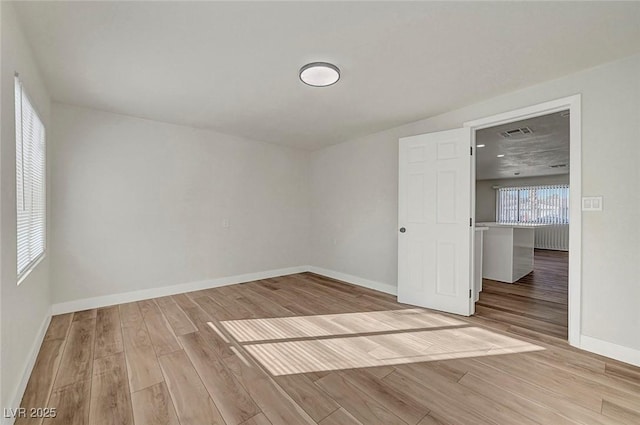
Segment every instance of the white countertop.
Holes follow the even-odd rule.
[[[552,224],[536,223],[506,223],[488,222],[476,223],[476,227],[487,227],[487,228],[491,227],[512,228],[536,228],[547,227],[552,226]]]

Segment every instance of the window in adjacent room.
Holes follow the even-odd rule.
[[[555,224],[569,224],[569,185],[547,185],[545,186],[511,187],[498,189],[496,221],[503,223],[532,223]]]
[[[20,80],[16,74],[15,81],[16,152],[16,199],[17,221],[17,267],[18,283],[38,262],[45,254],[46,225],[45,138],[45,128],[38,114],[26,93]]]

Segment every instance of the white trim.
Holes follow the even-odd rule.
[[[128,292],[75,300],[52,305],[52,311],[54,315],[113,305],[159,297],[178,294],[216,287],[265,279],[292,274],[301,273],[307,271],[308,267],[304,266],[297,266],[288,268],[278,269],[232,276],[167,286]]]
[[[9,398],[11,405],[5,407],[10,408],[16,408],[20,407],[21,402],[38,355],[51,319],[51,310],[49,310],[46,315],[39,329],[25,362],[23,369],[22,377],[19,384],[15,390],[11,398]],[[2,419],[3,425],[12,425],[15,421],[16,418],[5,418],[3,414]]]
[[[588,351],[624,362],[633,365],[640,367],[640,350],[638,350],[601,340],[585,335],[581,335],[580,341],[581,345],[579,348]]]
[[[25,280],[46,257],[46,248],[45,246],[45,251],[41,254],[31,263],[26,267],[24,271],[20,273],[17,277],[17,286],[18,286]]]
[[[313,266],[298,266],[293,267],[266,271],[206,280],[148,289],[75,300],[52,305],[52,314],[54,315],[113,305],[188,292],[247,282],[299,273],[310,272],[356,285],[393,295],[397,295],[397,287],[389,284],[370,280],[353,275]]]
[[[581,152],[582,143],[581,134],[581,94],[575,95],[483,118],[463,123],[465,127],[471,127],[473,131],[481,129],[570,109],[570,217],[569,240],[569,264],[568,323],[569,343],[573,346],[581,348],[581,291],[582,287],[581,270],[582,246],[581,239],[582,235],[581,186],[582,169]]]
[[[397,286],[392,285],[363,278],[357,276],[315,266],[308,266],[307,271],[320,275],[352,284],[382,292],[393,295],[397,295]]]

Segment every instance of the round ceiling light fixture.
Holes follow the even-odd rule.
[[[324,62],[313,62],[315,63],[310,63],[302,67],[299,72],[300,80],[306,84],[315,87],[326,87],[335,84],[340,78],[340,71],[338,67],[332,64]]]

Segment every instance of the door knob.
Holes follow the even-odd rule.
[[[406,232],[406,228],[404,227],[402,227],[398,230],[402,233],[405,233]]]

